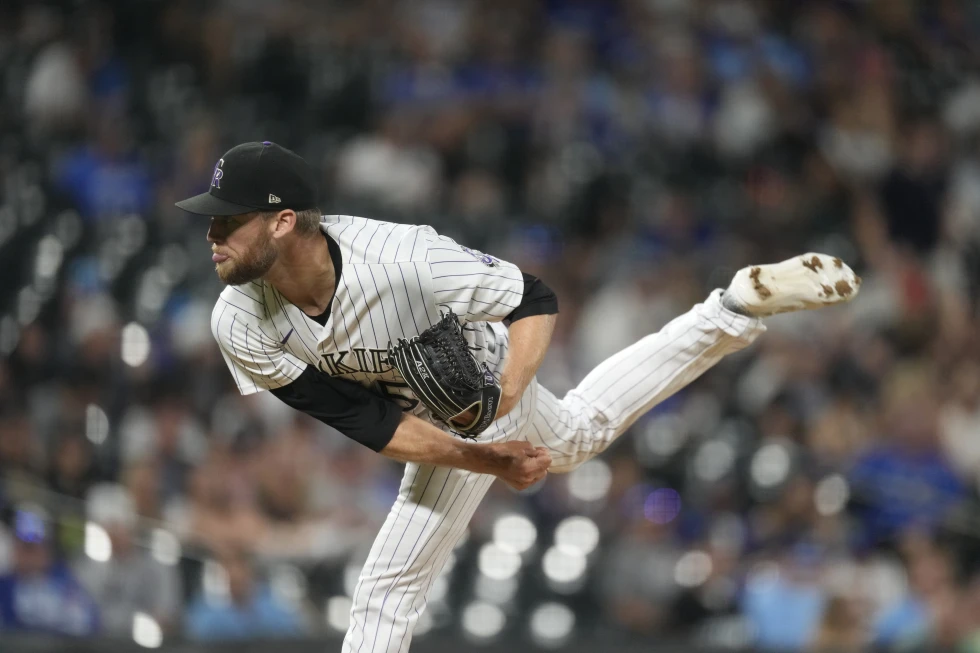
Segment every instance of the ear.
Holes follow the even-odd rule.
[[[270,222],[271,234],[272,238],[280,238],[293,231],[295,227],[297,219],[296,213],[291,209],[284,209],[276,214]]]

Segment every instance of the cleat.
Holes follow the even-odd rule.
[[[723,305],[733,311],[756,317],[761,317],[795,311],[815,309],[850,301],[858,294],[861,280],[841,259],[822,254],[809,253],[779,263],[746,267],[738,271],[722,298]]]

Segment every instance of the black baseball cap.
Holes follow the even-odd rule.
[[[219,160],[215,166],[208,192],[177,202],[177,207],[194,214],[213,216],[237,215],[258,210],[271,211],[290,209],[297,211],[315,208],[317,204],[317,187],[312,167],[298,154],[269,141],[240,144],[227,151]]]

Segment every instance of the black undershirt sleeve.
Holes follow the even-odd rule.
[[[559,313],[557,295],[537,277],[524,273],[524,292],[520,304],[505,318],[512,323],[523,318],[546,314],[555,314]]]
[[[351,381],[334,378],[309,364],[302,374],[294,381],[282,387],[269,390],[277,397],[291,407],[301,411],[334,428],[346,436],[377,452],[383,450],[393,437],[402,417],[402,412],[399,406],[374,394],[367,389]]]

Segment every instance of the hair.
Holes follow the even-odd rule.
[[[311,237],[315,235],[319,232],[319,225],[321,221],[321,213],[319,208],[312,208],[303,210],[295,211],[297,217],[294,229],[295,233],[302,237]],[[261,218],[265,220],[270,219],[281,211],[261,211],[259,213]]]

